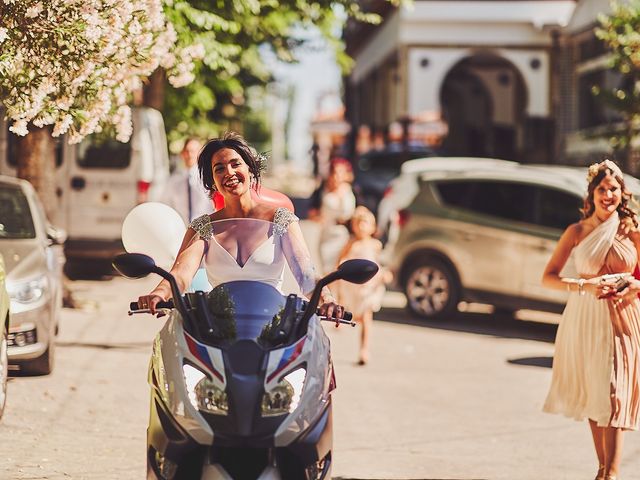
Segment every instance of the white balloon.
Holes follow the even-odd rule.
[[[186,227],[180,215],[172,208],[165,204],[157,202],[147,202],[134,207],[127,215],[122,226],[122,240],[127,253],[143,253],[153,258],[157,265],[167,270],[172,266],[180,247],[183,238],[186,231]]]

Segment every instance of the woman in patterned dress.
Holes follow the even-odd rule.
[[[588,190],[581,221],[568,227],[561,237],[543,275],[543,284],[551,288],[567,289],[570,293],[557,334],[551,386],[543,408],[544,412],[559,413],[577,420],[588,419],[599,464],[596,480],[613,480],[617,478],[622,454],[623,431],[638,429],[640,402],[640,284],[632,275],[637,264],[640,247],[640,234],[635,212],[630,209],[631,194],[626,190],[622,173],[612,161],[606,160],[590,167],[588,173]],[[560,273],[571,254],[574,259],[579,278],[561,278]]]
[[[252,273],[259,272],[271,277],[257,279],[273,285],[277,288],[281,285],[285,260],[291,266],[301,291],[309,296],[315,286],[317,279],[310,255],[298,223],[298,219],[290,210],[257,200],[258,196],[250,194],[252,189],[257,191],[260,185],[261,159],[242,137],[234,133],[227,133],[224,137],[209,141],[199,153],[198,166],[204,187],[212,194],[218,191],[224,198],[224,208],[195,219],[188,228],[171,271],[181,291],[186,291],[203,259],[212,287],[225,281],[242,279],[253,280]],[[261,248],[258,256],[251,255],[243,259],[241,251],[228,251],[217,239],[212,225],[223,225],[225,222],[211,223],[230,219],[247,219],[262,220],[273,224],[273,234],[256,233],[256,249]],[[138,303],[141,308],[149,308],[154,314],[157,303],[171,298],[171,287],[164,279],[149,295],[139,297]],[[335,301],[327,287],[322,290],[320,313],[329,317],[342,318],[344,310]],[[235,262],[227,261],[234,257]]]

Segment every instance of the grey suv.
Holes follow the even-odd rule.
[[[474,168],[474,159],[458,159],[450,169],[426,170],[413,176],[417,185],[415,196],[400,213],[402,224],[390,257],[390,265],[397,281],[405,292],[409,309],[421,317],[442,317],[454,311],[461,300],[494,304],[498,309],[513,310],[528,308],[558,312],[566,299],[565,293],[542,288],[541,276],[560,235],[568,225],[579,220],[583,197],[586,190],[586,168],[523,165],[513,162],[495,162],[489,169],[479,161]],[[633,177],[625,176],[626,184],[636,196],[640,191],[640,182]],[[570,258],[566,269],[572,269]]]

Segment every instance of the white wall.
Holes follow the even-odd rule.
[[[479,51],[469,48],[423,48],[417,47],[410,49],[408,57],[408,114],[414,116],[426,111],[440,111],[440,93],[444,79],[449,72],[458,62]],[[527,99],[525,113],[530,116],[540,116],[545,117],[550,115],[549,58],[546,50],[536,49],[494,49],[489,52],[495,54],[510,62],[519,70],[524,80]],[[541,63],[537,69],[533,69],[530,64],[533,59],[537,59]],[[425,59],[429,62],[425,68],[421,64]]]
[[[355,65],[350,77],[351,83],[356,84],[366,77],[368,73],[384,62],[387,57],[399,47],[399,40],[400,18],[397,11],[391,15],[377,31],[368,44],[355,57]]]
[[[434,66],[433,72],[418,74],[416,80],[438,81],[454,63],[466,56],[471,48],[490,48],[501,49],[522,48],[523,52],[513,51],[504,55],[520,68],[533,87],[544,78],[543,85],[530,98],[538,99],[539,92],[544,100],[529,105],[530,115],[548,115],[548,57],[540,58],[544,66],[537,72],[530,72],[528,67],[523,69],[522,65],[528,65],[530,53],[538,53],[533,49],[550,47],[552,42],[549,28],[567,26],[576,5],[573,0],[534,0],[516,2],[494,1],[444,1],[414,2],[403,6],[389,16],[368,43],[355,57],[355,66],[350,78],[352,84],[357,84],[382,63],[393,52],[407,45],[411,48],[433,48]],[[424,107],[431,108],[438,103],[433,101],[439,94],[416,95],[415,89],[424,88],[411,85],[416,66],[409,60],[409,87],[413,91],[409,95],[406,113],[421,111]],[[449,53],[435,53],[437,47],[445,48]],[[414,99],[420,99],[418,106],[413,104]],[[588,0],[599,3],[604,0]]]

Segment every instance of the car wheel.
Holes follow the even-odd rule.
[[[6,331],[0,341],[0,418],[2,417],[4,410],[6,402],[7,395],[8,373],[8,361],[7,338]]]
[[[415,263],[407,273],[404,288],[407,299],[407,305],[411,312],[423,318],[438,318],[455,312],[460,299],[460,288],[458,280],[452,268],[442,261],[436,258],[427,258]]]
[[[47,349],[40,357],[20,363],[20,368],[21,372],[30,375],[47,375],[52,372],[54,365],[54,356],[55,348],[54,340],[52,339]]]

